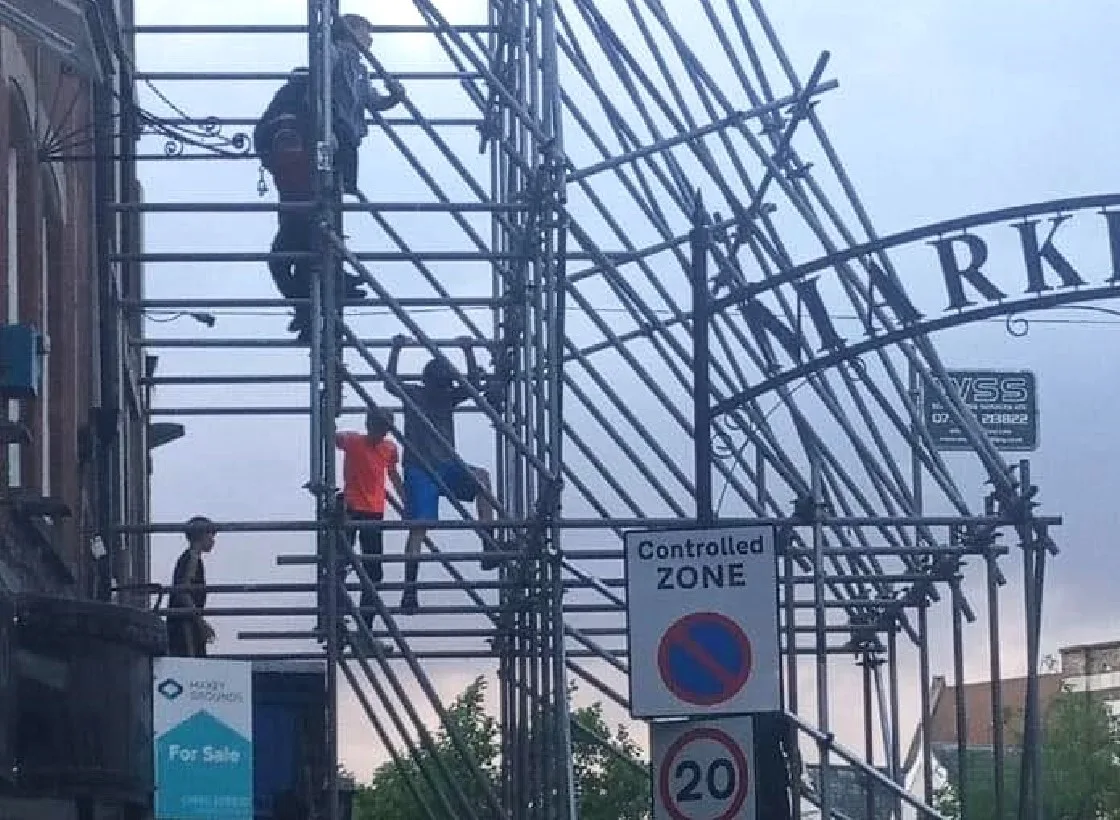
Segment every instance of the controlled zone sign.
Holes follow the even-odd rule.
[[[651,724],[653,815],[654,820],[753,820],[757,816],[754,779],[752,719],[747,716],[713,720]]]
[[[1039,424],[1036,381],[1034,373],[1028,371],[950,370],[947,374],[954,389],[998,451],[1032,451],[1038,448]],[[973,448],[964,432],[954,420],[953,415],[926,384],[922,392],[923,421],[938,451],[965,451]]]
[[[631,715],[636,718],[690,717],[775,711],[779,708],[779,673],[777,609],[777,576],[773,527],[736,527],[700,530],[680,530],[626,533],[625,542]]]
[[[190,658],[157,658],[154,662],[153,724],[155,734],[156,820],[253,820],[253,778],[251,664],[247,662]]]

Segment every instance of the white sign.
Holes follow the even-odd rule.
[[[651,724],[651,732],[654,820],[753,820],[756,816],[756,792],[754,780],[752,719],[747,716],[708,721],[694,721]]]
[[[772,526],[626,533],[625,541],[631,715],[636,718],[709,716],[774,711],[780,709],[777,603],[777,570]]]
[[[155,736],[156,820],[253,820],[253,788],[251,664],[247,662],[188,658],[157,658],[154,662],[153,724]]]

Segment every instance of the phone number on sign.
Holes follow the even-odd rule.
[[[988,425],[1005,424],[1025,424],[1029,423],[1029,415],[1026,413],[982,413],[979,417],[980,423]]]

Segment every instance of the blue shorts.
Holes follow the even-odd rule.
[[[405,499],[404,514],[406,519],[435,520],[439,518],[439,497],[451,497],[463,502],[473,502],[479,493],[479,485],[473,474],[462,464],[456,461],[445,461],[435,466],[435,473],[438,477],[438,481],[425,469],[416,465],[405,465],[403,478]],[[439,482],[450,490],[450,496]]]

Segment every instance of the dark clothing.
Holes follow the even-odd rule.
[[[348,535],[351,549],[354,545],[355,535],[360,546],[362,556],[381,556],[383,552],[383,531],[368,529],[350,529]],[[363,562],[363,566],[375,588],[383,579],[383,564],[379,562]],[[348,509],[346,513],[348,519],[355,521],[383,521],[383,514],[356,511]],[[363,587],[358,604],[363,608],[374,606],[371,591]],[[362,614],[367,626],[371,626],[376,613],[369,611]]]
[[[435,469],[438,465],[455,459],[455,442],[454,409],[469,398],[469,394],[464,386],[458,385],[445,390],[430,389],[424,386],[404,385],[403,392],[417,405],[415,410],[407,400],[404,404],[404,452],[403,463],[405,467],[412,465]],[[421,417],[421,413],[431,424],[431,428]],[[431,430],[432,426],[438,431],[439,437]]]
[[[289,79],[275,94],[258,121],[253,134],[255,148],[263,166],[275,176],[282,175],[284,155],[289,155],[297,149],[306,156],[310,155],[314,140],[312,130],[313,119],[309,91],[309,78],[306,71],[297,70],[292,72]]]
[[[365,119],[367,110],[374,110],[376,98],[371,86],[368,72],[364,65],[362,53],[356,44],[348,40],[335,42],[332,72],[332,107],[334,132],[340,144],[357,146],[369,131]]]
[[[173,591],[169,597],[169,606],[172,610],[194,608],[199,614],[181,613],[170,613],[167,618],[170,656],[183,657],[205,657],[207,653],[207,643],[201,611],[205,608],[207,595],[204,587],[187,591]],[[172,577],[172,586],[190,586],[205,587],[205,571],[201,555],[193,554],[188,547],[177,560]]]
[[[312,250],[312,222],[310,212],[279,212],[279,226],[271,247],[272,254],[306,252]],[[269,261],[269,270],[280,293],[286,299],[307,299],[310,295],[312,259],[274,259]],[[281,202],[287,201],[281,194]]]
[[[335,185],[339,192],[356,196],[358,192],[358,145],[340,141],[334,157]]]

